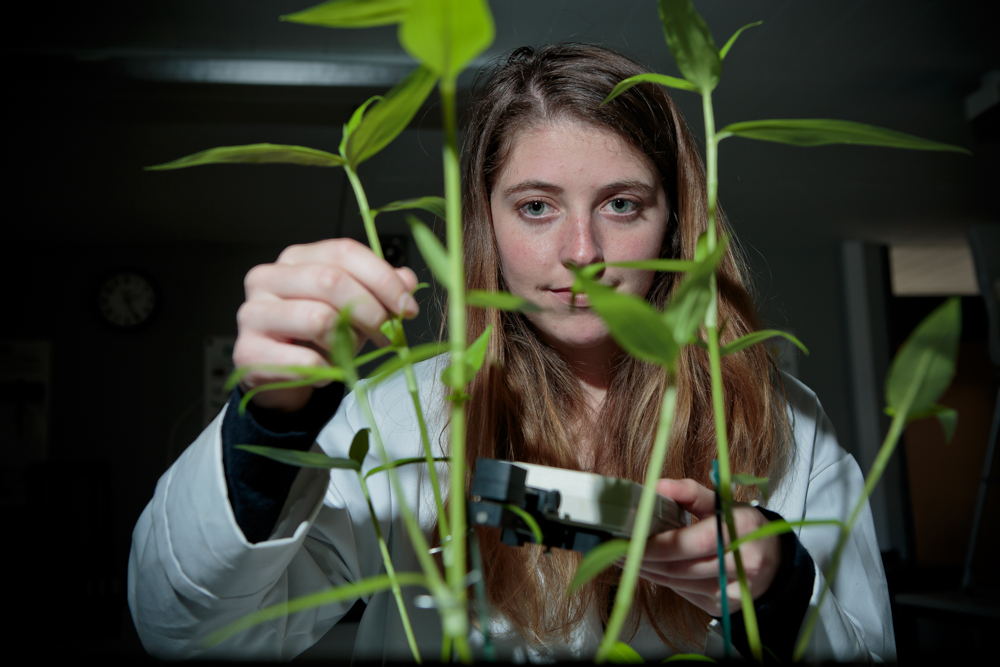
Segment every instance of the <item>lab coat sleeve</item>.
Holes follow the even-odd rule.
[[[257,610],[335,585],[378,574],[382,565],[370,518],[354,471],[302,468],[295,480],[270,539],[254,544],[248,542],[237,524],[228,497],[221,452],[221,413],[159,480],[153,497],[134,528],[128,579],[128,601],[140,639],[148,652],[159,658],[251,658],[257,660],[288,660],[313,644],[349,610],[355,599],[282,617],[260,624],[213,647],[205,645],[207,635]],[[349,395],[325,430],[323,441],[337,443],[330,456],[346,456],[358,423],[356,402]]]
[[[839,533],[836,526],[809,526],[798,529],[799,538],[814,560],[816,571],[807,617],[818,607],[819,614],[804,657],[808,661],[893,662],[896,658],[889,595],[870,508],[866,503],[843,549],[839,567],[830,590],[820,604],[821,593],[826,583]],[[790,483],[794,491],[779,512],[789,520],[834,518],[846,522],[864,491],[864,478],[854,458],[838,445],[832,424],[813,393],[798,383],[790,386],[786,379],[790,397],[798,405],[793,414],[793,428],[797,444]]]

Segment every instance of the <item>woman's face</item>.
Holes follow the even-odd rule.
[[[542,312],[527,314],[541,336],[555,348],[575,353],[606,348],[612,342],[605,323],[591,310],[584,294],[577,297],[574,308],[570,305],[573,274],[564,266],[655,258],[659,256],[670,213],[658,172],[646,156],[612,132],[592,125],[566,120],[529,128],[517,135],[508,159],[491,191],[491,214],[508,290],[544,308]],[[651,287],[653,272],[608,267],[600,276],[600,281],[618,290],[645,297]]]

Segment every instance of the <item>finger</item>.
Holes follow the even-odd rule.
[[[322,265],[265,265],[255,268],[247,277],[248,300],[245,305],[254,304],[253,310],[255,314],[270,308],[274,309],[267,321],[262,321],[260,325],[276,332],[281,331],[292,337],[324,345],[329,332],[336,321],[336,314],[350,307],[352,324],[367,337],[382,345],[388,342],[378,329],[389,318],[390,313],[365,285],[342,267]],[[290,321],[278,327],[275,319],[291,317]],[[332,310],[323,309],[322,304],[327,304]]]
[[[693,559],[681,561],[644,561],[643,567],[664,576],[682,579],[700,579],[717,577],[719,572],[718,558],[713,556],[699,559]],[[735,575],[735,560],[731,553],[724,557],[727,573]]]
[[[257,332],[285,342],[300,341],[309,343],[324,351],[328,348],[330,334],[341,314],[326,302],[304,299],[270,299],[258,298],[245,302],[238,311],[237,318],[240,332]],[[363,336],[372,338],[380,346],[389,342],[377,327],[387,316],[385,310],[368,295],[366,299],[364,289],[357,286],[351,291],[360,295],[354,299],[351,313],[352,323]],[[358,340],[359,345],[365,341]]]
[[[350,239],[336,239],[320,243],[290,247],[284,251],[278,260],[277,265],[319,265],[339,268],[347,272],[368,289],[388,312],[407,317],[414,317],[420,310],[410,292],[416,286],[416,278],[411,271],[402,272],[396,270],[384,260],[376,256],[367,246]],[[326,290],[335,289],[338,276],[334,274],[320,276]]]
[[[717,544],[716,519],[713,517],[699,522],[691,526],[667,531],[650,537],[647,542],[643,557],[645,561],[659,562],[680,561],[713,557],[717,555]]]
[[[657,485],[657,493],[672,499],[693,515],[700,519],[714,514],[715,508],[715,495],[713,491],[708,489],[692,479],[673,480],[669,479],[661,479]]]
[[[325,367],[329,365],[322,355],[311,348],[290,343],[282,343],[268,337],[252,334],[240,334],[234,346],[233,359],[236,369],[248,366],[286,366]],[[293,374],[264,369],[249,372],[240,383],[246,390],[267,383],[293,379],[300,377]],[[330,383],[324,380],[315,386],[323,386]]]
[[[718,603],[721,599],[719,593],[719,581],[717,577],[701,579],[683,579],[665,576],[655,572],[642,570],[641,575],[645,579],[666,587],[670,588],[676,592],[707,597]],[[738,603],[740,599],[740,586],[736,577],[727,577],[726,593],[729,599]]]

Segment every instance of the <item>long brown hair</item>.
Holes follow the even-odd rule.
[[[536,49],[521,47],[492,69],[470,109],[464,148],[464,243],[468,289],[506,290],[490,212],[490,194],[518,133],[531,126],[552,121],[569,120],[611,130],[647,156],[658,170],[672,213],[660,257],[693,258],[698,236],[707,229],[705,170],[693,138],[677,108],[659,85],[637,85],[605,106],[600,104],[619,81],[644,71],[638,64],[612,51],[592,45],[560,44]],[[467,312],[469,341],[493,324],[488,363],[471,383],[468,407],[467,464],[472,471],[478,456],[580,469],[574,440],[582,427],[596,441],[595,472],[643,481],[667,379],[662,369],[622,354],[616,361],[605,401],[596,415],[587,412],[581,386],[562,357],[537,337],[529,321],[520,314],[472,308]],[[538,546],[511,548],[500,544],[496,530],[479,530],[490,603],[527,639],[540,643],[554,635],[566,636],[596,602],[605,621],[618,574],[609,573],[570,598],[563,593],[580,557],[568,551],[543,556]],[[722,359],[732,471],[776,478],[781,472],[788,426],[780,393],[775,389],[770,358],[761,345]],[[707,486],[716,447],[707,353],[690,346],[683,351],[676,373],[677,411],[663,478],[692,478]],[[669,589],[641,580],[631,621],[633,633],[644,618],[667,644],[675,648],[703,644],[708,616]],[[759,329],[744,262],[731,250],[718,269],[720,322],[724,322],[723,342]],[[657,273],[646,300],[662,309],[676,283],[674,274]],[[752,500],[753,492],[743,489],[736,493],[738,500]],[[719,233],[729,231],[720,210]]]

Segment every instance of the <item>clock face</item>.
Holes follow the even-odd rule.
[[[146,323],[151,319],[157,304],[157,295],[150,281],[139,274],[129,271],[123,271],[113,275],[102,283],[98,297],[99,309],[105,320],[116,327],[125,328],[134,328]]]

